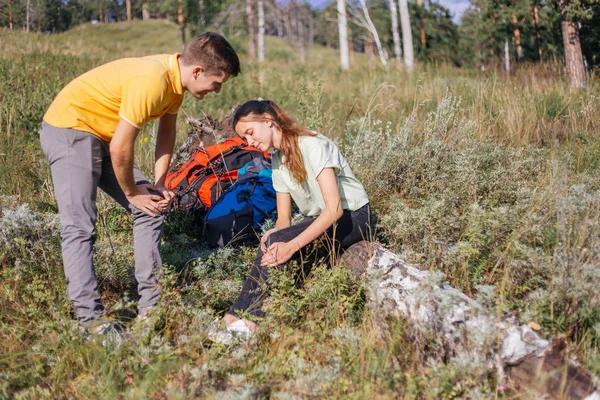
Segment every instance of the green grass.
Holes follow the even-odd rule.
[[[360,280],[339,269],[315,268],[302,287],[294,286],[291,274],[279,274],[255,343],[233,349],[212,345],[206,337],[211,320],[220,316],[237,296],[254,255],[254,247],[208,251],[185,233],[180,220],[170,218],[162,251],[165,268],[161,306],[154,317],[155,329],[148,337],[136,332],[119,348],[103,348],[100,344],[83,340],[73,325],[62,267],[56,209],[48,167],[41,152],[37,133],[43,114],[58,91],[78,74],[114,58],[180,51],[176,26],[162,21],[84,25],[56,36],[0,31],[0,244],[0,305],[0,398],[190,398],[194,397],[349,398],[461,398],[477,392],[495,397],[496,378],[485,366],[433,362],[433,341],[425,337],[415,340],[412,329],[399,319],[384,338],[374,333],[371,315],[364,309],[365,293]],[[442,272],[450,283],[474,297],[484,294],[480,285],[496,286],[487,303],[500,314],[513,310],[524,323],[536,320],[548,335],[564,334],[587,368],[600,374],[600,299],[596,294],[600,248],[600,139],[598,132],[600,90],[595,82],[587,92],[571,92],[562,77],[526,69],[509,79],[491,72],[456,69],[447,65],[420,65],[412,76],[395,67],[383,68],[356,53],[352,70],[342,73],[335,50],[309,48],[304,66],[288,41],[267,37],[267,61],[262,64],[247,59],[243,35],[231,41],[242,55],[242,74],[200,102],[187,95],[180,114],[178,138],[186,136],[185,118],[209,114],[220,119],[236,104],[257,96],[274,99],[301,122],[337,140],[366,189],[380,217],[379,235],[387,246],[411,261]],[[95,260],[104,301],[115,317],[133,316],[135,294],[130,217],[104,195],[100,195]],[[155,124],[151,123],[142,131],[136,150],[137,163],[149,175],[152,169]]]

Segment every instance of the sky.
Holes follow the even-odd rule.
[[[460,22],[460,18],[465,10],[469,7],[471,3],[470,0],[439,0],[439,3],[450,10],[453,16],[453,20],[456,24]]]
[[[456,24],[460,22],[460,18],[463,12],[468,8],[470,4],[470,0],[438,0],[442,5],[450,10],[453,16],[453,20]],[[320,9],[334,0],[308,0],[312,7]]]

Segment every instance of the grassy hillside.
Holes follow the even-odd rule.
[[[79,74],[106,61],[122,57],[181,51],[175,25],[160,21],[128,23],[85,25],[56,36],[0,31],[0,244],[0,316],[0,397],[13,398],[301,398],[510,398],[515,392],[495,390],[503,382],[489,365],[467,365],[451,358],[444,363],[428,361],[435,350],[426,336],[414,341],[415,332],[400,319],[385,340],[373,334],[371,316],[365,309],[362,283],[342,269],[317,266],[300,289],[293,284],[291,272],[277,274],[267,316],[253,342],[231,348],[211,344],[205,335],[211,321],[221,316],[236,297],[253,258],[255,248],[227,248],[216,252],[207,250],[181,228],[184,222],[169,218],[162,253],[166,265],[162,280],[164,294],[151,334],[133,331],[119,348],[84,340],[74,327],[62,269],[58,220],[49,170],[41,151],[37,132],[45,110],[61,88]],[[594,83],[587,92],[571,92],[556,70],[523,70],[511,77],[441,65],[420,65],[412,76],[395,67],[383,68],[358,53],[351,71],[341,72],[334,49],[311,48],[303,65],[288,41],[267,37],[267,60],[263,65],[247,58],[243,36],[230,39],[242,56],[243,73],[201,102],[187,96],[180,114],[179,139],[186,134],[185,118],[207,114],[222,118],[235,104],[257,96],[273,99],[306,125],[336,139],[367,190],[380,218],[380,240],[410,261],[443,272],[448,282],[482,301],[497,314],[513,313],[523,322],[537,321],[546,335],[565,335],[586,367],[600,374],[600,296],[596,288],[600,272],[600,136],[600,89]],[[105,195],[100,195],[95,260],[104,301],[112,315],[125,320],[135,311],[131,219]],[[155,125],[151,123],[142,131],[136,154],[138,164],[148,173],[152,170]]]

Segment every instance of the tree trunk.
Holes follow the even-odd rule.
[[[510,61],[509,46],[509,42],[508,37],[506,40],[505,38],[504,51],[505,71],[508,76],[510,73]]]
[[[198,1],[199,13],[199,20],[202,31],[203,30],[205,29],[206,20],[205,15],[205,9],[204,0],[200,0]]]
[[[59,2],[57,6],[57,15],[56,28],[58,32],[62,32],[64,30],[63,25],[63,20],[62,9],[63,5],[62,2]]]
[[[593,376],[568,358],[564,339],[546,340],[533,330],[536,326],[519,325],[509,317],[503,320],[458,290],[447,285],[435,274],[408,263],[376,243],[359,242],[348,249],[341,258],[338,266],[347,268],[357,275],[366,275],[367,309],[373,322],[375,334],[383,339],[390,338],[394,318],[402,318],[412,338],[430,337],[433,342],[425,362],[450,363],[479,366],[482,375],[498,373],[511,379],[516,393],[512,398],[584,399],[599,399],[593,380]]]
[[[276,24],[277,28],[277,36],[279,37],[283,37],[284,35],[284,22],[283,15],[279,16],[281,17],[278,16]]]
[[[258,59],[260,62],[264,61],[265,55],[265,21],[264,4],[264,0],[257,0],[258,22]]]
[[[535,36],[535,41],[537,49],[540,64],[543,63],[543,58],[541,42],[540,25],[539,11],[539,7],[536,1],[537,0],[533,0],[531,11],[532,13],[532,21],[534,26]]]
[[[524,53],[523,48],[521,44],[520,30],[518,26],[518,20],[515,14],[513,13],[511,17],[511,21],[513,25],[513,34],[515,41],[516,48],[517,54],[517,60],[520,61],[524,58]]]
[[[371,40],[365,40],[364,42],[365,52],[368,57],[369,67],[369,69],[373,69],[375,68],[374,55],[373,48],[373,44]]]
[[[183,0],[178,0],[179,5],[178,12],[178,18],[179,34],[180,42],[183,48],[184,47],[185,47],[186,42],[185,33],[185,24],[184,9]]]
[[[576,88],[587,88],[586,75],[579,35],[579,29],[577,21],[568,18],[567,13],[569,2],[568,0],[560,0],[560,5],[562,32],[565,55],[565,62],[570,86]]]
[[[142,4],[142,18],[144,21],[150,19],[150,16],[148,8],[149,8],[149,3],[146,2]]]
[[[478,46],[476,50],[476,55],[477,59],[479,62],[481,72],[484,72],[485,70],[485,64],[481,56],[481,50],[479,46]]]
[[[426,35],[424,27],[423,14],[423,0],[417,0],[418,10],[418,19],[420,31],[420,40],[423,47],[426,48],[427,46],[427,42]]]
[[[348,34],[348,30],[346,8],[346,4],[345,0],[337,0],[337,10],[338,28],[339,40],[340,58],[341,66],[342,70],[348,70],[350,67],[349,57]]]
[[[13,14],[12,5],[12,1],[9,1],[8,5],[9,9],[9,29],[12,30],[13,30]]]
[[[257,58],[256,40],[255,17],[254,9],[253,0],[246,0],[246,16],[248,28],[249,54],[251,58]]]
[[[26,5],[26,32],[29,33],[30,29],[30,19],[31,7],[30,0],[27,0]]]
[[[398,23],[398,13],[396,5],[396,0],[389,0],[390,6],[391,21],[392,25],[392,29],[394,48],[394,52],[396,60],[397,65],[402,65],[402,54],[401,50],[399,30]]]
[[[298,33],[297,38],[297,42],[299,47],[300,59],[302,64],[305,64],[306,59],[305,46],[305,41],[304,22],[302,19],[298,18],[298,12],[295,13],[297,14],[296,21],[296,28]]]
[[[376,44],[381,62],[385,66],[387,65],[386,54],[383,49],[376,29],[370,17],[366,4],[365,0],[360,0],[361,7],[365,18],[369,26],[369,29],[373,37]]]
[[[355,65],[355,54],[353,38],[352,34],[352,30],[350,24],[348,24],[347,30],[347,34],[348,42],[347,40],[349,51],[350,63],[351,65]]]
[[[309,47],[313,48],[312,47],[314,44],[315,29],[314,26],[314,19],[312,13],[312,11],[309,16],[309,38],[308,36]]]
[[[286,11],[285,16],[286,36],[287,40],[293,41],[294,39],[294,33],[292,27],[292,21],[289,8]]]
[[[126,9],[127,21],[131,21],[132,20],[131,5],[131,0],[126,0]]]
[[[404,52],[404,62],[407,72],[411,72],[414,67],[414,53],[412,37],[412,33],[410,23],[410,18],[408,8],[407,0],[399,0],[401,22],[402,28],[402,32]]]
[[[298,26],[297,15],[295,7],[291,7],[289,13],[290,25],[289,23],[290,29],[290,37],[293,43],[292,44],[293,47],[297,47],[298,35]]]

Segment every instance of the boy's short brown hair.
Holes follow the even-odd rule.
[[[221,35],[211,32],[207,32],[191,39],[185,47],[180,60],[187,65],[201,65],[208,74],[222,71],[233,77],[237,76],[241,72],[239,59],[237,54],[229,42]]]

